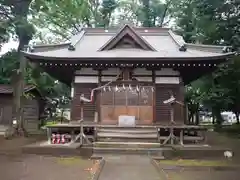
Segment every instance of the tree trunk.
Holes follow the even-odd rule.
[[[63,121],[63,118],[64,110],[62,107],[61,112],[61,118],[60,123],[64,122]]]
[[[166,16],[168,8],[170,3],[168,2],[165,6],[164,12],[163,12],[160,23],[160,27],[162,27],[164,22],[164,20]]]
[[[215,117],[216,116],[212,115],[212,124],[215,124]]]
[[[24,114],[23,110],[24,106],[24,81],[26,66],[27,61],[26,60],[21,51],[25,50],[24,49],[24,46],[28,44],[32,37],[32,31],[30,31],[30,27],[33,27],[28,24],[27,17],[31,0],[26,0],[24,1],[14,1],[12,7],[11,5],[11,10],[14,16],[14,23],[16,35],[18,36],[19,43],[18,50],[18,59],[20,64],[18,69],[15,75],[17,76],[14,89],[14,96],[13,100],[15,104],[15,106],[14,113],[17,120],[17,131],[16,133],[21,136],[23,136],[27,135],[24,126]]]
[[[151,27],[151,23],[150,12],[150,1],[148,0],[142,0],[143,7],[144,19],[143,23],[143,27]]]
[[[199,112],[197,111],[195,115],[196,116],[195,125],[199,125]]]
[[[216,118],[216,125],[220,127],[223,121],[223,118],[222,118],[220,109],[215,109],[214,108],[213,113]]]

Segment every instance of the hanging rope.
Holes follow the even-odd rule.
[[[80,101],[91,103],[94,102],[94,95],[95,91],[105,88],[105,87],[110,85],[113,81],[115,81],[120,77],[121,73],[119,74],[115,77],[116,78],[110,81],[104,85],[93,89],[91,90],[90,99],[85,98],[84,94],[81,94],[80,99]]]

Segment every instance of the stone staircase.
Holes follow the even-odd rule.
[[[96,154],[104,154],[108,153],[115,154],[142,154],[156,156],[162,156],[162,149],[159,144],[158,141],[157,131],[156,128],[152,127],[101,127],[97,129],[97,140],[93,145],[93,153]]]

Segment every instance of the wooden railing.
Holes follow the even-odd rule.
[[[70,143],[68,144],[76,143],[80,142],[80,145],[83,145],[88,144],[86,145],[92,144],[92,143],[87,136],[87,135],[84,134],[83,120],[81,120],[77,123],[79,124],[73,124],[69,126],[68,125],[64,124],[61,125],[61,124],[57,126],[57,127],[53,125],[54,126],[47,126],[46,128],[47,132],[48,142],[49,144],[53,143],[51,142],[52,136],[52,129],[56,129],[67,128],[65,127],[69,128],[69,127],[73,130],[71,130],[71,135],[67,135],[70,137],[65,136],[65,138],[67,138],[71,139]],[[75,135],[74,130],[76,130],[76,128],[79,128],[80,131],[79,134]]]
[[[84,120],[81,120],[79,121],[80,125],[80,132],[71,143],[75,143],[79,140],[77,139],[80,139],[80,145],[84,145],[86,140],[86,144],[92,144],[89,140],[87,136],[84,134],[83,121]]]
[[[168,144],[171,145],[185,145],[185,142],[188,141],[188,145],[189,144],[206,143],[206,136],[205,132],[207,131],[205,128],[189,126],[182,127],[180,126],[168,126],[163,128],[159,127],[157,128],[158,138],[158,142],[163,146]],[[192,131],[196,133],[197,135],[190,136],[184,134],[184,131]],[[169,134],[168,135],[160,136],[161,130],[166,130],[166,128],[169,132]],[[178,134],[180,135],[175,135],[176,132],[180,133]],[[200,136],[199,134],[200,131]]]

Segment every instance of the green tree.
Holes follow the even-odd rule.
[[[100,3],[100,1],[92,0],[88,1],[84,0],[77,0],[61,1],[57,0],[49,1],[40,0],[40,4],[38,0],[33,4],[33,8],[32,12],[33,16],[31,22],[35,25],[37,29],[44,29],[51,32],[57,41],[62,40],[62,41],[67,40],[73,35],[80,31],[82,27],[96,27],[101,26],[108,27],[110,23],[114,11],[119,4],[114,0],[105,0]],[[41,31],[36,34],[36,38],[43,39]]]
[[[142,26],[147,27],[152,27],[159,26],[161,27],[163,26],[168,23],[164,20],[168,17],[168,13],[170,9],[170,1],[168,0],[163,3],[162,1],[154,0],[141,0],[142,3],[138,6],[138,10],[137,19],[140,23],[141,21]]]
[[[216,79],[217,83],[221,85],[221,87],[226,89],[225,94],[225,96],[227,96],[229,100],[226,109],[235,113],[237,121],[237,124],[239,124],[240,106],[240,82],[239,78],[240,74],[240,61],[239,56],[236,56],[229,64],[228,62],[228,66],[223,66],[220,70],[215,73],[216,75]]]
[[[176,20],[176,30],[184,37],[185,41],[193,43],[198,42],[205,43],[203,44],[231,45],[236,52],[240,46],[240,41],[239,14],[239,1],[211,0],[181,0],[179,1],[174,1],[172,8],[173,16]],[[235,60],[227,66],[220,66],[217,71],[208,76],[208,78],[201,78],[202,84],[200,86],[193,83],[193,90],[201,88],[201,98],[199,101],[211,109],[217,121],[217,125],[222,123],[221,111],[228,110],[235,112],[235,114],[239,114],[238,106],[239,102],[238,83],[237,79],[240,75],[239,71],[238,60]],[[195,98],[196,92],[188,93],[188,99]]]
[[[9,34],[16,37],[19,42],[16,58],[19,62],[19,65],[12,78],[15,86],[14,89],[14,100],[13,104],[15,105],[13,112],[15,112],[16,119],[18,120],[17,127],[19,134],[23,134],[25,131],[23,125],[24,127],[23,106],[23,97],[24,81],[24,77],[26,65],[26,61],[22,56],[21,51],[24,50],[24,46],[27,45],[32,38],[33,32],[34,34],[34,29],[32,25],[28,22],[28,17],[31,1],[32,0],[1,0],[0,5],[1,13],[4,13],[5,22],[5,26],[4,27],[6,30],[5,29],[4,33],[9,35]]]
[[[102,2],[102,6],[100,10],[102,17],[103,25],[105,28],[109,27],[111,18],[112,18],[112,15],[114,11],[118,6],[117,2],[114,0],[103,0]]]

